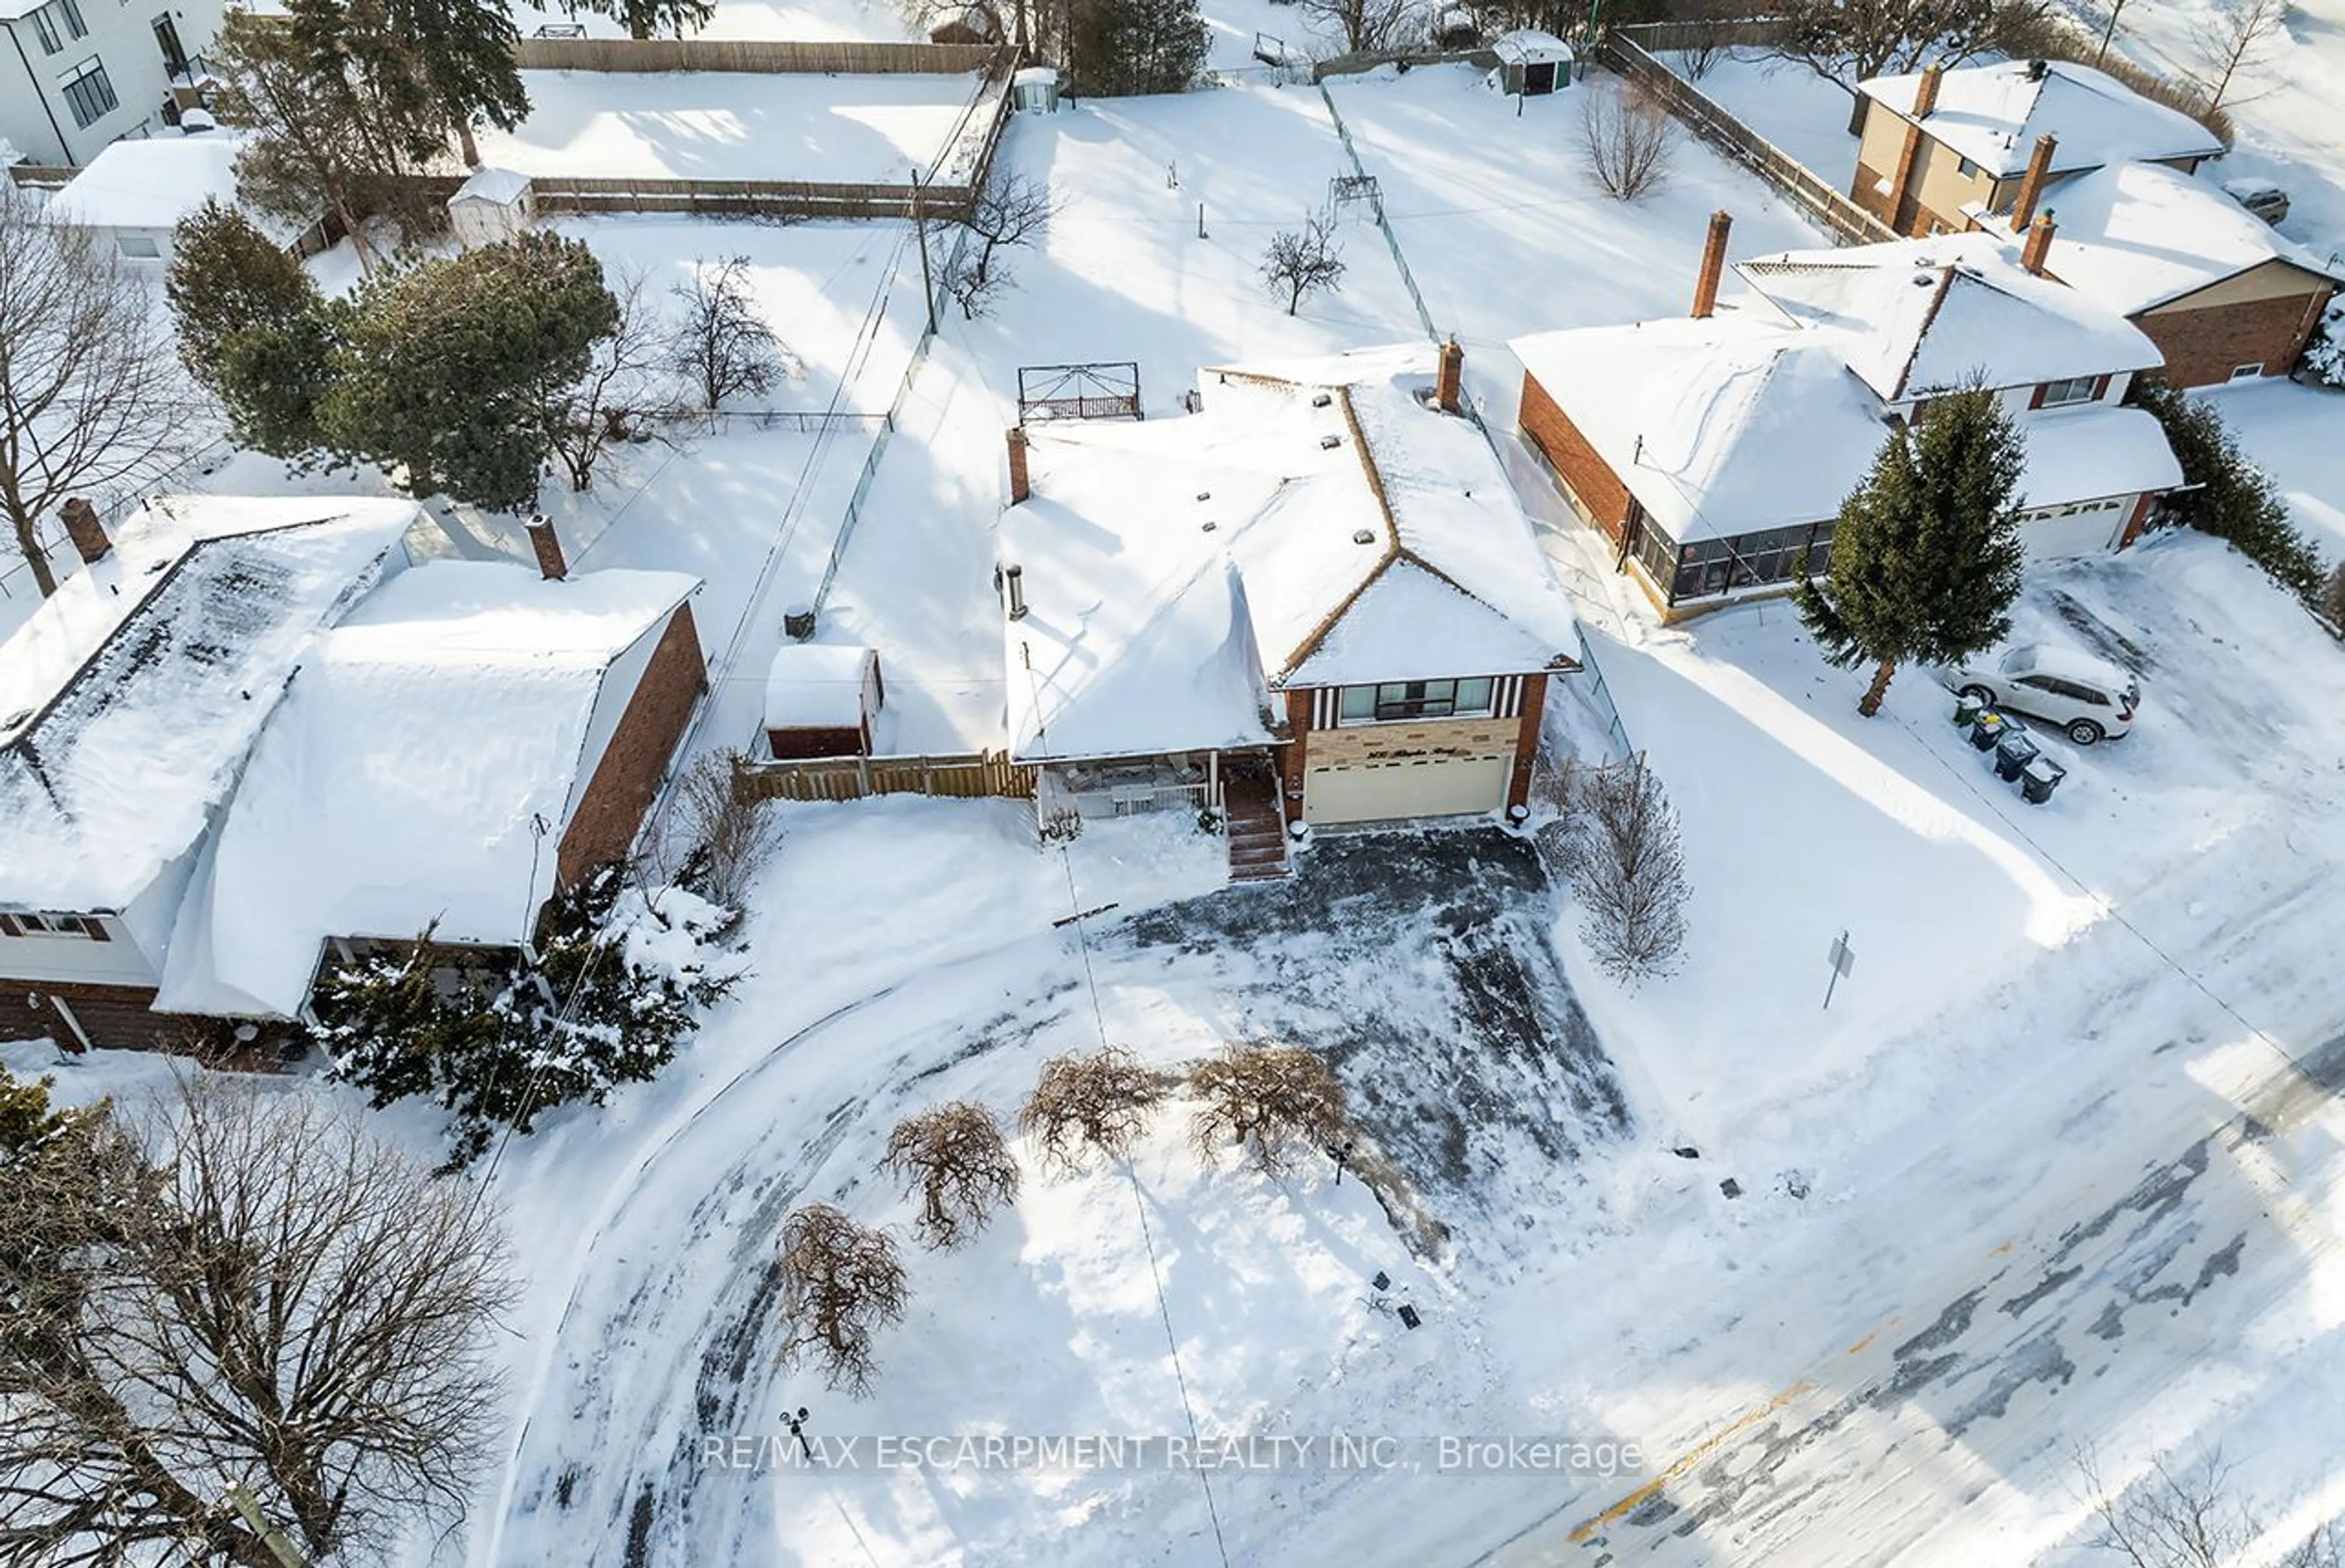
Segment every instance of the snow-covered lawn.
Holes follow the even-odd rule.
[[[511,134],[484,126],[478,137],[485,162],[541,177],[728,180],[749,179],[895,183],[936,164],[962,125],[979,80],[969,76],[675,73],[641,74],[532,70],[522,73],[533,106],[528,118]]]
[[[1804,66],[1747,48],[1725,52],[1693,86],[1835,189],[1846,193],[1853,176],[1858,140],[1847,131],[1852,106],[1851,93]],[[1685,76],[1680,58],[1670,55],[1663,62]]]
[[[2249,456],[2276,479],[2288,501],[2294,522],[2334,560],[2345,560],[2345,470],[2337,462],[2340,431],[2345,430],[2345,393],[2276,379],[2211,389],[2198,394],[2213,400]]]
[[[694,35],[713,39],[798,42],[859,40],[888,42],[920,41],[921,35],[909,25],[900,6],[885,0],[720,0],[707,26]],[[542,25],[584,25],[592,36],[619,38],[628,35],[620,22],[593,11],[520,5],[513,6],[514,22],[523,36],[532,35]]]

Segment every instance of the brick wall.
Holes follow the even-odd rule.
[[[1534,769],[1539,746],[1544,700],[1550,678],[1545,674],[1533,674],[1525,678],[1512,771],[1507,799],[1508,809],[1528,805]]]
[[[158,1049],[212,1057],[231,1045],[231,1026],[219,1020],[152,1012],[155,988],[77,983],[0,979],[0,1038],[50,1037],[69,1051],[80,1051],[83,1042],[55,1003],[61,998],[92,1047],[104,1049]]]
[[[557,874],[563,885],[570,886],[597,867],[627,854],[698,695],[706,686],[706,671],[689,603],[674,612],[563,835],[557,856]]]
[[[2235,367],[2252,362],[2262,364],[2265,375],[2283,375],[2293,368],[2326,296],[2325,290],[2195,309],[2182,308],[2147,312],[2134,319],[2165,356],[2167,379],[2181,388],[2228,382]]]
[[[1290,824],[1300,819],[1303,811],[1305,760],[1311,729],[1313,689],[1288,690],[1284,694],[1292,742],[1277,749],[1281,805],[1285,818]]]
[[[1518,420],[1522,432],[1543,455],[1567,486],[1578,506],[1615,542],[1620,540],[1630,503],[1629,492],[1532,375],[1525,374]]]

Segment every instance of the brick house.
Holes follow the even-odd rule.
[[[1227,810],[1237,872],[1281,870],[1280,822],[1326,825],[1498,813],[1526,803],[1550,677],[1577,669],[1577,629],[1496,455],[1478,427],[1458,411],[1463,354],[1453,345],[1383,349],[1300,363],[1201,371],[1198,413],[1142,423],[1049,424],[1010,431],[1011,503],[1000,521],[1010,757],[1041,766],[1041,808],[1100,814],[1172,805]],[[1252,832],[1268,833],[1254,865],[1241,851]]]
[[[2012,227],[2024,231],[2032,220],[2031,203],[2077,175],[2127,162],[2157,163],[2187,174],[2226,150],[2218,137],[2187,116],[2147,100],[2101,71],[2070,62],[2033,60],[1878,77],[1859,84],[1859,150],[1849,192],[1852,200],[1903,235],[1920,236],[1967,229],[1973,211],[2016,215]]]
[[[1666,619],[1701,612],[1753,592],[1779,592],[1822,562],[1842,499],[1858,484],[1893,433],[1925,418],[1932,399],[1975,383],[1996,391],[2027,440],[2027,463],[2019,486],[2023,541],[2037,558],[2120,549],[2144,527],[2157,497],[2180,481],[2179,470],[2153,417],[2119,405],[2132,375],[2159,363],[2156,346],[2125,319],[2012,260],[1992,237],[1975,234],[1755,258],[1735,268],[1751,291],[1721,306],[1717,299],[1727,229],[1718,215],[1689,318],[1538,335],[1511,345],[1526,369],[1518,420],[1525,441],[1548,462],[1577,512],[1613,545],[1619,568],[1637,581]]]
[[[2060,184],[2039,205],[2056,230],[2045,259],[2045,272],[2128,318],[2157,346],[2167,381],[2187,388],[2287,374],[2293,369],[2338,283],[2324,263],[2206,182],[2159,165],[2132,162],[2106,167]],[[1975,221],[1990,233],[2011,238],[2010,217],[1980,213]]]
[[[68,1047],[224,1048],[301,1009],[323,940],[335,936],[411,937],[436,916],[452,940],[519,941],[545,896],[628,849],[706,677],[681,577],[614,572],[554,582],[517,566],[411,562],[403,541],[418,512],[409,502],[198,498],[152,502],[108,541],[85,511],[74,531],[87,563],[0,651],[0,1013]]]

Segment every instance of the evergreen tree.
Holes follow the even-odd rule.
[[[649,39],[666,34],[681,39],[704,28],[715,15],[715,5],[708,0],[571,0],[569,9],[574,17],[581,10],[613,18],[625,27],[633,39]]]
[[[77,1114],[52,1109],[49,1103],[50,1078],[28,1082],[15,1077],[0,1067],[0,1169],[4,1169],[13,1159],[44,1145],[72,1124]]]
[[[469,126],[478,117],[510,131],[527,115],[529,104],[513,53],[519,35],[505,6],[479,0],[288,0],[291,30],[320,78],[361,83],[402,137],[411,156],[425,159],[444,147],[452,132],[461,139],[467,164],[478,164]]]
[[[1195,0],[1080,0],[1066,21],[1066,65],[1071,85],[1079,91],[1103,96],[1184,92],[1205,64],[1209,34]]]
[[[223,348],[234,335],[252,328],[285,327],[320,303],[319,291],[298,260],[259,231],[240,210],[210,198],[178,225],[164,287],[177,326],[180,356],[196,379],[217,391]]]
[[[2318,609],[2326,575],[2320,553],[2290,521],[2289,506],[2275,482],[2244,455],[2213,402],[2192,399],[2154,376],[2136,380],[2127,399],[2157,417],[2181,468],[2185,484],[2197,487],[2176,499],[2189,526],[2229,541],[2278,583],[2308,605]]]
[[[227,417],[234,443],[307,466],[327,456],[328,439],[320,420],[318,405],[330,379],[330,355],[351,311],[345,302],[320,300],[285,321],[250,325],[230,333],[218,346],[211,385]]]
[[[618,305],[584,242],[533,230],[503,243],[429,261],[361,285],[327,359],[330,379],[315,405],[324,442],[332,451],[381,466],[412,496],[441,493],[492,510],[517,511],[533,503],[553,442],[544,414],[553,392],[586,374],[596,346],[618,323]]]
[[[1875,672],[1858,708],[1867,717],[1876,714],[1898,664],[1911,661],[1950,664],[1998,642],[2009,631],[2008,609],[2019,591],[2023,556],[2013,495],[2024,468],[2023,439],[1991,392],[1974,389],[1933,400],[1914,429],[1891,435],[1864,481],[1842,504],[1822,582],[1802,577],[1796,598],[1803,622],[1829,662],[1845,669],[1871,663]]]

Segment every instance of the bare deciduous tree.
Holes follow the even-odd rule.
[[[746,393],[766,393],[775,383],[797,373],[794,359],[759,313],[747,278],[748,258],[739,255],[711,265],[705,258],[695,262],[695,284],[676,287],[671,291],[685,303],[685,313],[670,340],[668,362],[689,380],[706,410],[714,412],[727,400]]]
[[[269,1091],[202,1076],[146,1118],[89,1114],[9,1168],[0,1185],[0,1391],[10,1414],[0,1425],[0,1563],[26,1566],[192,1559],[272,1568],[279,1559],[220,1495],[228,1482],[243,1483],[271,1526],[315,1561],[355,1562],[375,1555],[417,1521],[461,1516],[492,1433],[498,1376],[484,1340],[492,1320],[513,1300],[495,1214],[464,1187],[437,1182],[313,1090]]]
[[[1256,1044],[1233,1047],[1193,1067],[1187,1083],[1200,1101],[1193,1118],[1193,1138],[1201,1158],[1211,1162],[1220,1148],[1233,1144],[1241,1146],[1262,1169],[1284,1169],[1296,1140],[1321,1148],[1338,1141],[1348,1121],[1343,1086],[1319,1055],[1301,1047]]]
[[[75,495],[126,490],[157,481],[192,456],[201,444],[206,425],[202,404],[178,359],[169,326],[144,282],[81,230],[45,222],[14,190],[0,189],[0,504],[42,594],[54,593],[57,582],[40,543],[38,525]]]
[[[1302,298],[1315,291],[1337,289],[1345,269],[1335,234],[1334,216],[1323,213],[1308,218],[1303,230],[1276,232],[1266,248],[1259,270],[1272,294],[1284,296],[1287,314],[1295,315]]]
[[[1859,130],[1863,101],[1856,94],[1856,84],[1877,76],[1910,73],[1931,62],[1952,67],[2000,46],[2005,37],[2022,29],[2025,20],[2048,9],[2044,0],[1783,0],[1768,12],[1780,19],[1769,37],[1772,53],[1804,65],[1852,95],[1851,134]]]
[[[781,819],[766,800],[741,794],[735,787],[736,768],[746,756],[736,749],[704,754],[680,780],[668,831],[676,852],[669,865],[669,874],[682,877],[695,892],[729,909],[745,910],[749,889],[757,873],[779,847],[785,836]]]
[[[1678,143],[1677,129],[1665,106],[1652,95],[1634,84],[1622,83],[1612,91],[1592,86],[1583,89],[1581,145],[1586,168],[1600,187],[1616,199],[1631,202],[1658,190],[1668,177]]]
[[[966,319],[973,319],[1011,282],[1005,259],[996,258],[998,250],[1030,247],[1045,229],[1058,205],[1044,184],[1021,174],[997,175],[980,191],[960,224],[969,236],[945,270],[945,286],[961,306]]]
[[[1620,979],[1632,980],[1668,973],[1682,948],[1686,934],[1685,905],[1690,896],[1677,818],[1664,791],[1640,755],[1623,764],[1577,770],[1573,814],[1542,830],[1538,844],[1551,868],[1568,878],[1586,914],[1585,934],[1600,966]]]
[[[1144,1067],[1131,1051],[1112,1047],[1092,1054],[1053,1057],[1043,1064],[1034,1090],[1017,1114],[1020,1133],[1034,1139],[1045,1165],[1066,1174],[1080,1169],[1093,1149],[1113,1158],[1126,1154],[1146,1128],[1165,1092],[1164,1079]]]
[[[926,1245],[944,1249],[969,1239],[988,1224],[995,1209],[1014,1201],[1021,1176],[990,1110],[971,1101],[954,1101],[906,1118],[893,1129],[884,1158],[884,1168],[902,1180],[908,1197],[917,1197],[923,1207],[915,1229]]]
[[[1296,0],[1298,11],[1331,27],[1342,41],[1345,53],[1377,53],[1394,50],[1416,42],[1426,31],[1426,9],[1418,0]]]
[[[619,310],[611,333],[594,344],[587,372],[578,379],[551,389],[544,400],[544,416],[553,453],[561,463],[574,492],[590,490],[595,467],[613,445],[631,439],[639,429],[672,412],[675,402],[663,362],[671,345],[667,330],[648,297],[645,279],[640,270],[621,273],[611,291]]]
[[[2094,1545],[2137,1568],[2228,1568],[2246,1560],[2264,1532],[2261,1522],[2235,1494],[2234,1469],[2218,1451],[2190,1468],[2178,1469],[2161,1456],[2129,1484],[2114,1488],[2106,1482],[2093,1452],[2080,1450],[2076,1462],[2101,1527]],[[2345,1542],[2332,1525],[2323,1523],[2278,1558],[2277,1568],[2339,1568],[2345,1561]]]
[[[787,1362],[810,1356],[820,1364],[829,1386],[859,1398],[868,1393],[877,1367],[873,1340],[879,1327],[902,1320],[909,1297],[907,1280],[892,1239],[883,1230],[863,1227],[832,1205],[817,1203],[794,1210],[785,1221],[779,1268],[782,1309],[787,1330],[781,1354]]]
[[[2195,76],[2206,92],[2206,110],[2218,110],[2225,104],[2238,72],[2262,60],[2285,28],[2291,7],[2290,0],[2224,0],[2193,27],[2188,45],[2198,67]]]

